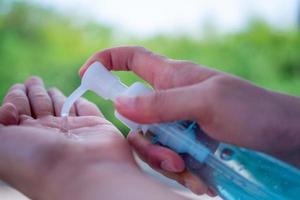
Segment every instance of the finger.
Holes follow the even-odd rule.
[[[48,94],[44,86],[44,84],[42,80],[38,77],[32,77],[26,81],[25,85],[27,89],[27,92],[31,106],[34,117],[39,118],[46,116],[53,115],[54,111],[51,99]]]
[[[83,98],[78,98],[80,99],[75,102],[76,111],[78,116],[96,116],[103,117],[102,113],[101,112],[96,105],[87,100]]]
[[[193,84],[200,81],[205,79],[210,76],[217,72],[204,67],[201,67],[192,63],[184,61],[173,61],[162,56],[153,53],[146,49],[142,47],[117,47],[98,52],[91,57],[83,66],[80,71],[80,75],[82,76],[89,66],[96,61],[100,61],[103,65],[112,70],[132,71],[145,80],[151,84],[155,88],[160,89],[181,86],[186,85]]]
[[[61,110],[66,99],[66,98],[61,91],[55,88],[52,88],[48,90],[48,93],[50,97],[51,98],[53,103],[54,111],[55,116],[60,116],[61,112]],[[74,105],[73,105],[70,111],[70,116],[76,116],[75,108]]]
[[[4,105],[0,107],[0,124],[7,125],[17,125],[18,123],[18,112],[14,104],[9,103],[5,103]]]
[[[180,173],[174,173],[166,171],[158,171],[161,173],[165,176],[176,181],[180,184],[191,190],[194,193],[198,195],[205,194],[203,193],[208,193],[208,188],[206,184],[200,179],[196,176],[194,175],[190,172],[186,170]]]
[[[26,87],[22,84],[16,84],[12,86],[7,94],[4,99],[4,104],[6,103],[10,103],[14,105],[17,110],[19,115],[23,115],[22,114],[31,116],[31,112],[30,105],[28,98],[26,94]]]
[[[179,155],[167,148],[161,146],[155,145],[154,145],[141,134],[139,133],[135,133],[131,132],[128,136],[128,140],[129,142],[136,151],[140,157],[140,158],[146,162],[152,167],[156,169],[160,169],[165,170],[171,172],[182,172],[185,168],[184,162],[183,161]]]
[[[197,194],[202,194],[207,192],[207,188],[205,184],[196,176],[191,173],[185,169],[185,166],[183,161],[179,155],[167,148],[156,145],[151,144],[151,142],[145,138],[142,134],[131,132],[128,136],[128,140],[131,145],[135,150],[139,157],[153,168],[155,169],[164,175],[178,182],[188,188],[192,191]]]
[[[208,196],[212,197],[216,197],[217,195],[217,194],[214,189],[213,189],[209,187],[208,186],[207,192],[206,192]]]
[[[20,115],[19,117],[19,121],[20,123],[24,123],[25,121],[29,121],[30,120],[34,121],[35,124],[36,122],[37,121],[33,119],[32,116],[24,115]]]
[[[202,120],[201,123],[205,124],[206,120],[209,120],[211,116],[209,115],[211,110],[210,106],[211,104],[209,100],[205,86],[191,85],[193,86],[189,86],[159,91],[154,92],[146,95],[134,97],[119,97],[116,99],[115,106],[120,114],[134,121],[141,123],[146,123],[169,122],[179,120]]]

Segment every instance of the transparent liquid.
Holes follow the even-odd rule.
[[[62,122],[60,130],[62,132],[66,135],[68,136],[70,133],[69,123],[68,120],[68,116],[64,116],[62,119]]]
[[[76,101],[78,99],[83,95],[86,90],[86,89],[80,86],[68,97],[63,105],[61,112],[62,122],[60,130],[62,132],[68,137],[72,137],[73,138],[78,139],[80,138],[76,135],[71,133],[69,123],[69,113],[72,107],[72,106]]]
[[[77,135],[71,132],[71,130],[69,122],[69,118],[68,116],[64,116],[63,118],[62,116],[62,121],[60,129],[60,132],[64,133],[66,137],[74,139],[78,139],[77,140],[81,138]]]
[[[61,116],[64,117],[68,117],[73,104],[74,104],[76,100],[80,98],[86,91],[86,89],[81,86],[79,87],[68,97],[63,105],[61,112]],[[67,118],[65,121],[67,122]]]

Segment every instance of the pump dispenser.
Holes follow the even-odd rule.
[[[188,169],[193,173],[202,179],[217,193],[225,200],[293,200],[299,199],[300,189],[300,171],[296,168],[277,159],[262,153],[247,149],[238,147],[212,140],[204,133],[196,122],[189,122],[183,121],[159,124],[140,124],[132,121],[115,112],[116,117],[132,130],[142,130],[144,133],[148,131],[154,135],[153,142],[168,147],[182,156]],[[67,99],[62,109],[61,116],[68,116],[70,110],[73,103],[88,90],[92,91],[103,98],[114,101],[119,96],[133,96],[142,95],[153,91],[141,83],[135,83],[129,87],[125,85],[116,77],[112,74],[99,62],[94,62],[87,70],[83,76],[80,87],[73,92]],[[206,136],[199,140],[196,138],[200,135]]]
[[[69,115],[70,110],[72,106],[78,98],[82,96],[85,92],[89,90],[94,92],[98,95],[107,100],[115,101],[116,97],[123,95],[128,96],[134,96],[148,93],[152,91],[150,88],[139,82],[137,82],[128,87],[121,82],[119,78],[115,76],[110,72],[99,62],[95,62],[90,66],[84,74],[81,81],[81,85],[70,95],[65,103],[62,108],[61,115],[64,117]],[[132,130],[140,129],[146,131],[147,129],[147,125],[142,125],[134,122],[124,117],[117,112],[115,112],[115,116]]]
[[[68,116],[71,107],[75,101],[87,91],[90,90],[94,92],[98,95],[107,100],[108,99],[114,101],[115,98],[125,92],[127,88],[128,87],[123,84],[122,84],[118,78],[114,76],[99,62],[94,62],[89,68],[83,76],[82,78],[81,85],[72,93],[68,99],[71,99],[70,103],[66,104],[64,104],[62,110],[61,115],[64,116]]]

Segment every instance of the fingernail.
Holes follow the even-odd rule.
[[[178,172],[178,168],[177,170],[176,168],[170,160],[165,160],[161,162],[160,167],[164,170],[171,172]]]
[[[216,194],[212,188],[208,188],[207,193],[208,196],[212,197],[216,196]]]
[[[130,109],[133,108],[134,103],[134,99],[133,97],[129,97],[121,96],[122,97],[117,97],[115,101],[115,105],[119,107],[124,107],[124,105],[126,109]]]
[[[187,181],[184,183],[184,186],[188,188],[189,190],[198,195],[204,194],[203,193],[202,189],[195,186],[196,185],[191,182]]]

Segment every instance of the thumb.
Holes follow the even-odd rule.
[[[192,85],[190,86],[182,87],[165,90],[156,91],[150,94],[134,97],[127,97],[123,96],[116,99],[115,106],[119,113],[128,118],[136,122],[141,123],[151,123],[166,122],[170,122],[178,120],[197,120],[201,118],[201,114],[202,115],[206,114],[208,109],[207,99],[203,89],[200,85]]]

